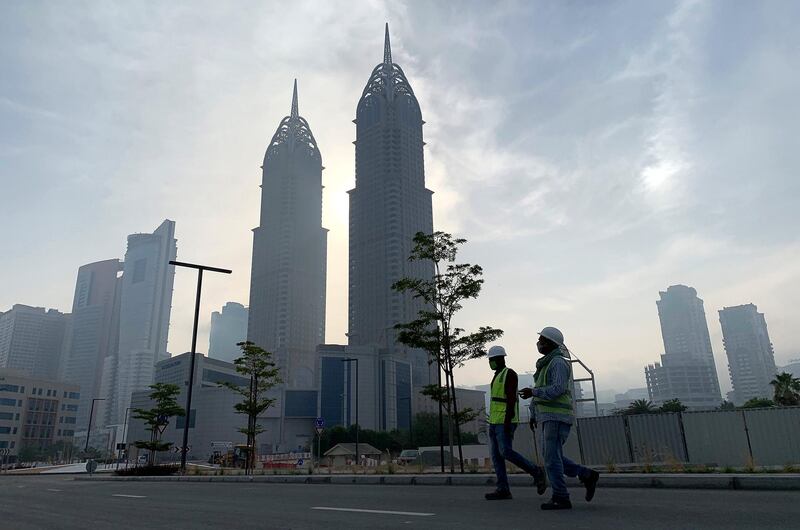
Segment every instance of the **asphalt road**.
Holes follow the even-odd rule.
[[[112,482],[73,481],[71,477],[41,475],[25,477],[0,476],[0,528],[19,530],[37,529],[216,528],[346,529],[363,528],[534,528],[612,530],[630,529],[781,529],[800,528],[800,492],[724,491],[635,489],[600,489],[592,504],[586,504],[576,490],[573,495],[574,510],[561,512],[543,512],[538,508],[541,500],[532,488],[515,488],[514,500],[489,502],[483,499],[485,488],[462,486],[313,485],[226,483]]]

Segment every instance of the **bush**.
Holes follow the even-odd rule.
[[[121,476],[166,476],[175,474],[180,470],[180,466],[176,464],[174,465],[162,465],[132,467],[115,471],[115,474]]]

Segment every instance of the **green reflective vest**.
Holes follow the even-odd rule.
[[[505,391],[505,384],[508,368],[504,367],[494,378],[491,384],[491,393],[490,402],[489,423],[497,425],[504,424],[507,410],[507,399]],[[514,408],[515,406],[514,415],[512,422],[516,424],[519,420],[519,410],[518,401],[515,401]]]
[[[568,385],[572,382],[570,377],[567,383],[567,388],[564,394],[551,400],[536,397],[532,398],[536,405],[536,409],[537,413],[552,413],[569,415],[573,415],[573,409],[572,392]],[[554,360],[551,360],[539,373],[535,380],[535,388],[541,388],[547,386],[547,374]],[[569,369],[571,370],[569,362],[565,360]]]

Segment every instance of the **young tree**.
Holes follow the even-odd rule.
[[[644,399],[639,399],[632,402],[625,410],[624,414],[628,415],[641,414],[649,414],[657,412],[657,410],[651,401]]]
[[[174,384],[156,383],[148,387],[152,390],[149,396],[151,400],[155,401],[155,406],[151,409],[133,409],[133,418],[143,420],[150,434],[150,440],[137,440],[134,445],[138,448],[149,450],[149,466],[155,465],[155,457],[157,452],[169,450],[172,444],[171,442],[161,442],[161,436],[173,416],[185,416],[186,412],[177,402],[177,397],[180,392],[180,387]]]
[[[800,378],[794,378],[792,373],[783,372],[776,375],[774,379],[770,382],[774,389],[774,400],[778,405],[785,406],[793,406],[800,405]]]
[[[760,398],[756,397],[752,398],[743,404],[740,408],[744,409],[757,408],[768,408],[775,407],[776,403],[772,400],[767,398]]]
[[[665,401],[659,409],[660,412],[685,412],[688,408],[684,405],[683,405],[679,399],[675,398],[670,400]]]
[[[274,404],[275,399],[266,397],[266,392],[281,382],[278,369],[272,359],[272,353],[268,352],[251,342],[247,341],[236,344],[242,349],[242,355],[234,361],[236,371],[249,379],[249,384],[245,386],[240,386],[230,382],[221,382],[222,385],[243,396],[243,400],[234,406],[236,413],[247,415],[248,421],[246,427],[238,430],[247,436],[247,455],[245,469],[246,474],[250,474],[255,465],[256,437],[264,430],[257,422],[258,417]]]
[[[454,429],[459,451],[460,471],[464,472],[460,431],[458,421],[459,409],[455,393],[454,370],[469,360],[484,356],[486,344],[502,336],[503,331],[489,326],[480,327],[477,332],[467,333],[464,329],[453,326],[453,320],[465,300],[477,298],[483,286],[482,269],[479,265],[455,263],[459,248],[467,240],[454,238],[448,233],[438,231],[431,234],[417,233],[413,240],[414,246],[409,257],[409,261],[431,261],[434,266],[434,276],[430,278],[404,278],[394,283],[392,288],[399,292],[411,292],[414,297],[422,300],[425,307],[413,321],[396,325],[399,342],[410,347],[424,350],[428,353],[431,363],[436,363],[440,374],[444,372],[447,402],[452,404],[452,413],[448,415],[449,427]],[[451,451],[452,456],[452,437],[450,437]]]
[[[727,400],[723,400],[721,404],[715,409],[719,411],[724,411],[735,410],[736,406],[732,402]]]

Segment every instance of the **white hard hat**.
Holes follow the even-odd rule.
[[[563,346],[564,342],[564,337],[562,332],[558,328],[548,326],[548,327],[543,328],[539,335],[544,337],[550,340],[560,346]]]
[[[493,346],[488,350],[487,355],[488,358],[499,357],[507,355],[505,349],[501,346],[497,345]]]

